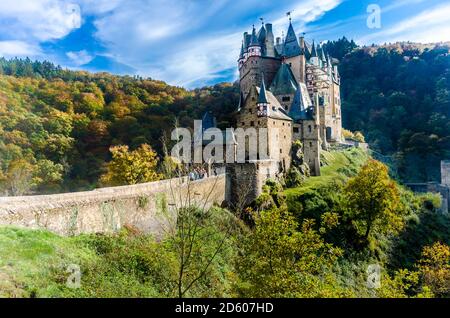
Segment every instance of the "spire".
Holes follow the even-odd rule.
[[[209,111],[205,113],[202,119],[202,127],[203,131],[204,131],[211,128],[216,128],[216,120],[215,118],[210,111]]]
[[[290,109],[289,116],[295,121],[311,119],[311,115],[308,110],[312,105],[311,99],[310,99],[307,88],[306,88],[305,84],[299,84],[293,102]]]
[[[266,33],[266,29],[264,25],[265,24],[263,24],[258,32],[257,37],[260,44],[264,44],[266,37],[267,31]]]
[[[316,49],[315,42],[313,41],[311,53],[311,57],[318,57],[318,54]]]
[[[259,41],[258,43],[258,39],[256,35],[256,30],[254,25],[253,24],[253,28],[250,42],[249,47],[254,46],[260,46]]]
[[[259,104],[268,104],[268,100],[266,92],[266,88],[265,83],[264,74],[262,74],[262,81],[259,94],[258,103]]]
[[[327,62],[325,54],[325,52],[323,44],[321,46],[320,52],[321,50],[320,56],[322,61],[325,63]]]
[[[240,96],[239,103],[237,108],[237,112],[240,112],[243,107],[244,109],[245,103],[244,96],[242,92],[240,92]]]
[[[244,42],[242,42],[240,54],[239,59],[243,59],[244,57],[245,50],[244,49]]]
[[[297,56],[301,54],[301,49],[297,39],[297,37],[293,27],[292,23],[290,22],[287,35],[284,44],[284,52],[283,52],[286,57],[290,57]]]

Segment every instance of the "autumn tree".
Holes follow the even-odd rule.
[[[130,151],[128,146],[119,146],[111,147],[112,159],[107,166],[107,173],[102,176],[102,182],[109,185],[132,185],[140,183],[150,182],[160,180],[161,176],[157,173],[156,169],[158,164],[158,160],[156,152],[147,144],[144,144],[134,151]]]
[[[35,167],[31,164],[25,160],[19,159],[20,160],[15,160],[10,163],[6,174],[5,181],[6,189],[8,193],[14,196],[18,196],[26,194],[33,188],[34,184],[33,180],[33,176],[35,171]]]
[[[371,159],[354,178],[350,179],[344,190],[346,201],[345,205],[346,207],[345,217],[352,222],[358,233],[366,240],[374,229],[384,233],[395,233],[402,229],[403,223],[402,213],[403,209],[400,200],[399,190],[395,182],[389,178],[388,168],[383,164],[375,160]]]
[[[420,261],[418,266],[420,274],[423,280],[423,284],[430,287],[432,291],[436,296],[449,298],[450,294],[450,248],[448,245],[438,242],[432,245],[424,247]]]
[[[320,235],[314,228],[314,220],[305,220],[298,231],[299,225],[288,211],[283,207],[254,214],[255,225],[254,230],[244,239],[241,258],[236,262],[240,280],[236,288],[240,296],[247,297],[338,297],[342,295],[331,275],[326,274],[329,268],[341,253],[340,249],[334,247],[330,244],[325,243]]]

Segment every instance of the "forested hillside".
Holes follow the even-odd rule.
[[[345,56],[340,65],[342,80],[343,120],[345,128],[355,131],[362,131],[373,150],[392,157],[390,161],[394,162],[402,181],[413,182],[438,181],[440,177],[439,172],[440,160],[450,158],[450,57],[448,47],[436,47],[431,50],[420,45],[405,43],[378,48],[374,47],[358,49]]]
[[[239,96],[237,84],[222,84],[190,91],[150,79],[114,76],[106,73],[94,74],[65,70],[50,63],[16,59],[10,60],[0,59],[0,193],[11,193],[11,178],[15,180],[16,193],[72,191],[97,187],[101,176],[106,170],[105,164],[112,158],[108,148],[115,145],[128,145],[132,150],[147,143],[162,157],[162,136],[167,136],[177,120],[179,126],[190,127],[194,118],[200,118],[207,109],[215,115],[221,128],[230,127]],[[345,129],[363,132],[372,149],[388,158],[404,182],[439,181],[439,160],[450,158],[450,55],[447,47],[417,45],[408,43],[378,47],[357,48],[355,43],[344,38],[338,41],[326,43],[326,50],[340,60],[339,68],[342,78],[343,119]]]
[[[170,86],[163,82],[147,79],[115,76],[107,74],[93,74],[63,70],[49,63],[33,62],[29,60],[16,60],[7,61],[3,59],[0,63],[0,124],[0,182],[3,186],[0,193],[21,194],[36,191],[41,193],[89,189],[97,186],[101,175],[105,172],[105,163],[110,160],[109,148],[114,145],[128,145],[132,150],[143,144],[148,144],[162,156],[162,136],[169,134],[177,118],[179,127],[191,127],[193,118],[201,118],[206,109],[222,114],[222,120],[230,120],[238,94],[232,84],[225,84],[193,91],[187,91],[181,88]]]

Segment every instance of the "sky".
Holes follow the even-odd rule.
[[[286,13],[290,11],[293,24],[298,36],[305,31],[306,40],[319,42],[338,39],[343,36],[355,40],[359,45],[400,41],[429,42],[450,41],[450,0],[442,0],[234,0],[0,0],[0,55],[7,58],[20,57],[42,60],[48,60],[67,68],[94,71],[106,71],[116,74],[138,75],[166,81],[170,84],[190,88],[237,80],[237,62],[243,32],[251,30],[253,24],[259,29],[262,17],[266,23],[273,23],[275,37],[286,33],[289,22]]]

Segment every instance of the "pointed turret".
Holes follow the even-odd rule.
[[[293,120],[297,122],[303,120],[311,119],[312,115],[309,109],[313,106],[307,90],[305,84],[301,83],[298,87],[292,104],[290,110],[289,115]]]
[[[256,30],[254,26],[253,27],[252,33],[251,35],[249,47],[255,46],[259,46],[260,48],[260,45],[256,34]]]
[[[244,109],[245,101],[244,96],[242,92],[240,92],[240,97],[238,106],[236,112],[240,112],[243,107]]]
[[[325,54],[325,50],[323,45],[322,43],[320,50],[320,57],[321,59],[324,64],[327,63],[326,57]]]
[[[203,117],[202,120],[202,130],[204,131],[211,128],[216,128],[216,120],[214,116],[213,116],[211,112],[206,112]]]
[[[263,45],[265,42],[266,36],[267,34],[266,29],[264,25],[265,24],[263,24],[257,34],[257,37],[260,44]]]
[[[264,75],[263,73],[262,78],[263,76],[262,81],[259,94],[258,103],[259,104],[267,104],[268,102],[268,100],[266,92],[266,89]]]
[[[242,42],[241,49],[240,53],[239,60],[244,59],[245,50],[244,49],[244,42]]]
[[[265,83],[264,74],[262,76],[262,81],[261,86],[259,90],[259,94],[257,104],[257,116],[260,117],[264,117],[269,115],[269,110],[268,112],[269,106],[268,98],[267,96]]]
[[[292,23],[290,23],[288,30],[287,36],[286,36],[283,49],[283,55],[286,57],[292,57],[296,56],[301,55],[301,49],[296,36]]]
[[[311,53],[311,57],[318,57],[317,48],[316,50],[315,42],[313,41]]]
[[[262,48],[261,44],[260,44],[256,34],[256,30],[254,26],[253,25],[252,35],[251,33],[250,39],[250,43],[248,47],[248,56],[261,56],[262,54]]]
[[[320,60],[318,55],[317,48],[314,41],[313,42],[311,52],[311,54],[310,63],[316,66],[320,66]]]

